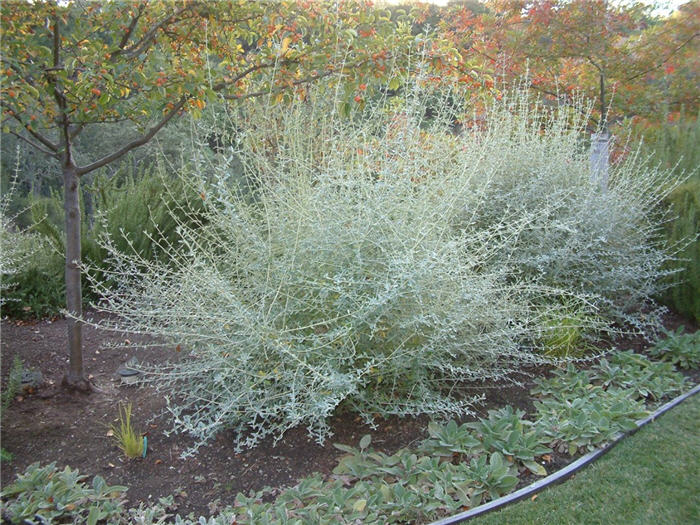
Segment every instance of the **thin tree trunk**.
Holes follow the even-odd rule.
[[[65,247],[66,255],[65,272],[66,294],[66,304],[69,315],[68,322],[68,339],[70,359],[68,372],[63,379],[63,385],[71,389],[86,392],[91,391],[91,386],[84,373],[82,350],[82,325],[80,320],[82,309],[81,272],[80,268],[81,256],[81,220],[79,200],[80,182],[76,166],[71,163],[63,166],[65,225],[66,240]]]
[[[608,119],[607,112],[607,108],[605,98],[606,94],[605,83],[605,75],[601,69],[599,76],[600,90],[600,105],[601,109],[600,130],[601,133],[607,133],[609,129],[607,119]]]

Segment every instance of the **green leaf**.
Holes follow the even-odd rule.
[[[353,505],[353,510],[357,512],[363,512],[366,507],[367,502],[366,499],[358,499]]]
[[[533,460],[524,460],[522,462],[524,466],[534,474],[541,476],[546,476],[547,472],[543,465],[540,464]]]
[[[332,445],[339,450],[353,455],[357,454],[357,450],[354,448],[347,445],[335,443]]]
[[[361,439],[359,443],[360,450],[364,450],[370,445],[371,441],[371,435],[366,435],[361,438]]]
[[[98,507],[96,506],[91,506],[89,514],[87,520],[87,524],[90,525],[96,525],[98,521],[100,516],[100,512]]]

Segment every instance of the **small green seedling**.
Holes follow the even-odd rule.
[[[145,456],[145,437],[134,429],[131,423],[132,403],[125,405],[120,404],[119,409],[119,426],[111,425],[111,432],[118,446],[125,454],[128,458],[136,458]]]

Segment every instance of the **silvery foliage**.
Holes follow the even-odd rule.
[[[478,227],[487,227],[527,216],[530,224],[497,256],[496,265],[505,259],[518,268],[519,275],[532,282],[585,294],[590,311],[642,332],[658,328],[655,317],[660,311],[651,299],[663,289],[662,277],[674,271],[663,269],[679,249],[666,246],[661,225],[671,218],[662,200],[681,182],[669,171],[663,172],[633,152],[611,167],[609,186],[604,189],[591,179],[588,150],[580,144],[587,123],[585,116],[563,118],[559,113],[548,111],[517,94],[485,117],[488,127],[480,136],[480,140],[488,141],[496,154],[487,156],[490,183],[484,186],[487,205],[478,216]]]
[[[462,389],[479,381],[507,378],[511,372],[544,360],[536,345],[542,322],[562,298],[591,310],[614,301],[658,270],[651,259],[646,274],[618,285],[603,255],[627,252],[626,268],[641,269],[631,260],[654,253],[643,238],[617,239],[643,224],[644,194],[623,192],[625,172],[618,176],[620,187],[602,195],[583,174],[588,165],[568,119],[552,120],[543,135],[527,115],[510,115],[508,106],[493,114],[499,124],[480,131],[455,133],[453,118],[462,110],[446,100],[426,112],[424,91],[415,84],[401,100],[382,101],[349,118],[339,117],[332,96],[319,92],[285,109],[260,103],[224,116],[220,134],[229,144],[217,157],[200,155],[197,140],[180,172],[209,207],[197,228],[182,226],[180,245],[161,247],[172,256],[169,264],[157,264],[114,249],[106,239],[115,267],[109,276],[118,288],[96,284],[105,298],[100,307],[117,315],[117,329],[150,334],[183,350],[184,357],[167,366],[144,371],[166,393],[175,428],[196,438],[190,454],[224,427],[234,429],[237,449],[252,447],[269,435],[278,440],[288,428],[303,424],[320,443],[331,434],[327,418],[340,406],[359,412],[370,423],[374,414],[463,416],[478,399]],[[245,184],[231,166],[244,166]]]
[[[9,212],[10,205],[16,190],[17,176],[11,179],[9,188],[0,198],[0,305],[4,304],[5,299],[3,292],[12,286],[12,276],[19,272],[34,253],[41,249],[42,245],[41,240],[35,235],[18,229],[14,223],[16,216]]]

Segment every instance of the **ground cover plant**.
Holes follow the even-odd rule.
[[[42,467],[38,464],[34,464],[10,486],[4,488],[2,492],[4,498],[11,498],[10,503],[3,507],[3,512],[13,517],[13,522],[19,522],[24,519],[34,520],[38,515],[40,522],[57,523],[69,523],[92,524],[113,522],[119,519],[123,504],[122,495],[128,488],[121,486],[108,486],[100,476],[94,477],[89,485],[85,483],[86,476],[67,467],[61,471],[53,463]]]
[[[657,342],[650,350],[650,355],[658,359],[669,362],[683,369],[697,368],[700,364],[700,334],[696,332],[688,334],[683,333],[683,327],[681,326],[675,331],[670,332],[666,330],[667,337]]]

